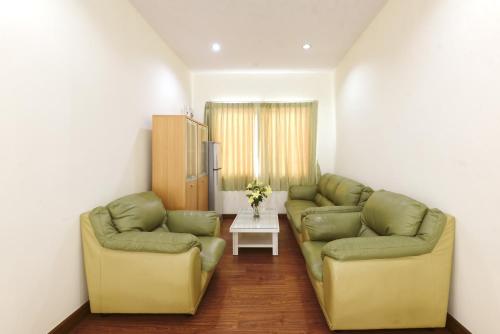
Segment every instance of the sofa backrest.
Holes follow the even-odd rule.
[[[401,236],[415,236],[419,230],[428,210],[428,208],[422,203],[403,195],[383,190],[380,190],[373,193],[367,201],[362,212],[361,219],[363,223],[379,235],[386,236],[396,235]]]
[[[330,178],[334,175],[332,174],[327,173],[322,175],[321,176],[318,182],[318,190],[324,197],[324,195],[326,192],[326,187],[330,180]]]
[[[110,214],[114,225],[119,232],[136,231],[152,231],[163,223],[166,216],[166,211],[160,198],[155,193],[151,192],[145,192],[133,194],[123,197],[113,201],[106,206]]]
[[[334,174],[325,174],[320,177],[318,188],[319,193],[335,205],[342,206],[352,206],[363,205],[370,196],[373,191],[370,187],[367,187],[360,183],[350,179]]]
[[[333,202],[337,205],[347,206],[354,205],[358,205],[364,186],[363,184],[357,182],[347,178],[343,178],[338,185],[335,191],[333,198]]]

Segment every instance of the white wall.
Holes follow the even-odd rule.
[[[318,100],[317,156],[322,172],[333,172],[335,157],[335,118],[333,94],[334,77],[332,71],[319,71],[317,72],[195,72],[192,76],[192,105],[194,110],[195,118],[203,120],[205,102],[209,101],[230,102],[280,101],[295,101]],[[224,213],[235,213],[241,208],[248,208],[243,192],[224,192]],[[286,192],[275,192],[263,205],[267,207],[277,208],[280,212],[285,213],[284,204],[286,197]]]
[[[40,333],[49,331],[87,300],[82,261],[79,225],[79,214],[127,193],[147,190],[150,186],[150,120],[153,113],[177,113],[190,102],[190,78],[186,67],[164,44],[127,1],[95,0],[75,1],[48,0],[44,1],[12,1],[2,7],[0,15],[0,191],[2,240],[0,246],[2,269],[0,289],[0,333]]]
[[[351,49],[337,69],[337,149],[336,170],[341,174],[352,177],[376,188],[383,188],[403,193],[455,215],[457,220],[456,244],[450,313],[474,333],[488,334],[499,333],[498,315],[500,308],[500,245],[499,241],[500,227],[497,211],[500,185],[500,42],[500,2],[485,0],[419,0],[403,1],[393,0],[388,3]]]

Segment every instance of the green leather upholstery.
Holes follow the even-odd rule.
[[[195,247],[201,248],[201,243],[194,235],[185,233],[155,232],[150,232],[130,231],[117,234],[111,238],[107,239],[102,246],[106,248],[125,251],[148,252],[167,253],[172,254],[185,252]]]
[[[429,209],[423,220],[418,232],[417,237],[429,243],[433,248],[441,236],[446,222],[446,215],[441,211],[437,209]]]
[[[219,238],[214,237],[218,224],[218,215],[214,212],[190,211],[170,211],[166,212],[160,199],[152,191],[124,196],[112,202],[106,207],[98,207],[92,210],[89,215],[90,221],[96,237],[99,242],[103,247],[116,250],[143,252],[176,253],[184,252],[194,247],[202,249],[202,257],[203,267],[212,270],[218,262],[225,247],[225,241]],[[195,235],[202,236],[203,240],[198,239]]]
[[[361,227],[360,210],[355,207],[352,209],[345,209],[342,207],[336,207],[340,209],[335,212],[317,214],[310,214],[304,217],[302,224],[302,228],[307,230],[307,233],[309,240],[316,241],[329,241],[344,238],[357,237]]]
[[[140,252],[177,253],[184,252],[194,247],[201,248],[201,243],[196,237],[190,234],[161,232],[159,233],[135,231],[119,232],[113,226],[110,215],[107,209],[103,207],[98,207],[90,212],[90,218],[93,229],[97,239],[103,247],[116,250]]]
[[[388,191],[381,190],[374,193],[366,203],[362,215],[362,222],[378,234],[385,236],[389,235],[410,236],[415,236],[419,228],[423,218],[427,211],[427,207],[423,204],[406,196]]]
[[[361,212],[362,208],[357,206],[324,206],[322,207],[310,207],[302,211],[302,216],[304,217],[310,214],[334,213],[339,212]]]
[[[118,229],[119,232],[136,231],[152,231],[162,223],[165,216],[165,209],[160,198],[152,192],[143,192],[122,197],[109,203],[107,206],[112,218],[114,226]]]
[[[288,194],[290,200],[304,200],[313,201],[317,192],[317,186],[315,185],[297,185],[295,186],[290,186]]]
[[[95,207],[89,214],[90,220],[96,237],[101,244],[104,244],[105,240],[119,233],[113,225],[111,216],[108,209],[104,207]]]
[[[302,221],[301,215],[304,210],[311,207],[316,207],[316,204],[314,202],[305,200],[289,200],[284,204],[291,224],[292,224],[296,231],[301,232],[301,219]]]
[[[323,248],[322,255],[330,257],[340,261],[391,258],[422,255],[431,252],[442,234],[446,221],[446,215],[437,209],[429,209],[423,204],[403,195],[381,190],[374,193],[367,202],[361,214],[360,221],[358,237],[352,237],[331,241]],[[333,237],[337,232],[347,228],[348,223],[334,217],[341,216],[337,213],[327,213],[323,214],[312,214],[304,218],[304,223],[311,238]],[[328,219],[332,215],[330,227],[323,226]],[[314,226],[310,231],[309,224]]]
[[[162,223],[162,224],[157,227],[157,228],[152,231],[154,232],[170,232],[166,224],[166,223]],[[166,215],[164,221],[165,222],[166,222]]]
[[[362,192],[364,188],[364,185],[350,179],[344,178],[338,185],[333,196],[333,202],[337,205],[343,206],[344,205],[358,205]]]
[[[319,193],[324,194],[326,193],[326,187],[330,180],[330,178],[334,175],[330,174],[322,174],[318,182],[318,189]]]
[[[318,281],[322,281],[323,277],[323,261],[321,253],[323,248],[326,244],[326,242],[318,241],[306,241],[301,244],[301,249],[305,259],[308,269],[314,278]]]
[[[325,190],[322,194],[335,204],[335,199],[334,199],[337,188],[340,184],[341,182],[344,178],[338,175],[335,175],[331,174],[329,178],[329,180],[326,186]]]
[[[210,272],[215,269],[224,252],[225,247],[226,243],[222,238],[202,236],[198,238],[201,243],[202,247],[201,255],[202,265],[202,270],[205,272]]]
[[[313,213],[305,209],[312,208],[323,207],[328,208],[338,206],[357,206],[362,207],[374,191],[370,188],[365,186],[357,182],[341,176],[332,174],[323,174],[320,178],[317,186],[296,186],[290,187],[289,191],[288,200],[285,205],[289,220],[295,231],[302,232],[302,218],[308,214]]]
[[[366,203],[366,202],[373,193],[374,192],[373,189],[367,186],[365,186],[362,190],[358,204],[358,206],[359,206],[363,207]]]
[[[210,211],[190,211],[178,210],[170,211],[167,211],[167,223],[168,228],[171,232],[182,233],[190,233],[199,236],[214,236],[216,229],[219,216],[218,216],[216,212]]]
[[[379,235],[367,226],[363,224],[360,225],[362,225],[358,235],[358,237],[372,237],[377,236]]]
[[[322,256],[328,256],[340,261],[392,258],[411,256],[415,256],[427,253],[432,250],[432,246],[420,238],[401,236],[376,236],[378,237],[360,238],[349,238],[336,240],[329,243],[322,249]]]
[[[324,196],[322,194],[318,193],[317,193],[314,198],[314,201],[317,206],[333,206],[334,204]]]

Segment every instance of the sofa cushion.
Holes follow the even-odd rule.
[[[322,256],[321,254],[323,246],[327,244],[327,242],[315,241],[306,241],[302,243],[301,248],[308,269],[314,278],[319,281],[322,281],[323,275],[323,270],[322,272],[323,264]]]
[[[310,201],[314,200],[314,198],[317,192],[317,185],[296,185],[294,186],[290,186],[289,189],[288,196],[289,194],[289,199],[294,200],[310,200]]]
[[[318,192],[314,198],[314,201],[317,206],[333,206],[334,204],[325,197],[319,193]]]
[[[169,210],[167,213],[166,225],[171,232],[186,233],[190,233],[199,236],[214,236],[218,222],[219,216],[215,211],[200,211],[178,210]]]
[[[323,195],[336,205],[340,204],[336,203],[334,198],[336,190],[339,185],[344,178],[338,175],[331,175],[331,176],[327,185],[326,186],[325,191],[321,194]]]
[[[314,207],[318,206],[313,202],[312,201],[300,200],[288,200],[285,204],[288,216],[291,218],[291,222],[297,231],[300,232],[301,230],[301,215],[302,211],[310,207]]]
[[[151,231],[161,225],[164,220],[166,212],[161,200],[158,196],[152,192],[143,192],[122,197],[108,204],[107,207],[110,213],[114,225],[118,230],[119,232],[138,231]]]
[[[326,187],[332,176],[332,174],[322,174],[318,182],[318,191],[322,194],[324,195],[326,191]]]
[[[201,241],[202,249],[201,253],[202,265],[202,270],[206,272],[213,271],[221,258],[224,252],[225,247],[226,243],[223,239],[216,237],[211,237],[203,236],[197,238]]]
[[[338,239],[358,236],[361,226],[359,207],[340,207],[336,206],[330,208],[337,208],[337,211],[328,212],[317,214],[309,214],[302,219],[302,227],[304,238],[315,241],[329,241]]]
[[[336,188],[335,192],[333,196],[333,201],[336,205],[343,206],[358,205],[362,192],[365,187],[361,184],[357,182],[347,178],[343,178]]]
[[[381,190],[373,193],[366,203],[362,213],[362,222],[378,234],[384,236],[396,235],[403,236],[415,236],[427,211],[427,207],[423,204],[406,196],[388,191]]]

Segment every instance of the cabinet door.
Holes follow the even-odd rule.
[[[207,172],[208,164],[207,149],[208,133],[208,129],[206,126],[198,125],[198,168],[197,173],[198,171],[198,178],[209,174]]]
[[[186,182],[186,205],[185,209],[188,210],[198,210],[198,184],[197,186],[198,181],[195,179],[196,180]]]
[[[198,210],[205,211],[209,210],[208,209],[208,176],[206,175],[199,178],[198,179],[198,186],[197,184],[198,190],[197,188],[198,194]]]
[[[186,141],[187,149],[187,153],[186,157],[187,161],[187,173],[186,177],[187,181],[195,180],[197,177],[197,152],[196,154],[197,148],[197,124],[191,120],[187,120],[187,130],[186,132],[187,136]]]

